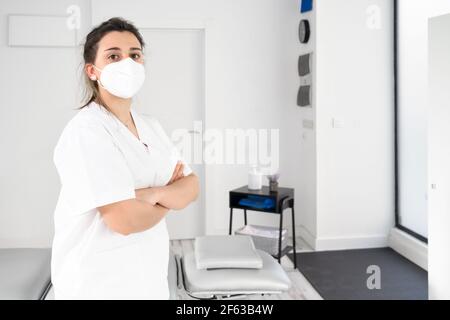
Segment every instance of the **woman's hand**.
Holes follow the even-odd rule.
[[[136,199],[140,200],[145,201],[153,205],[155,205],[160,201],[161,195],[161,191],[162,191],[160,187],[149,187],[151,188],[147,188],[139,189],[135,190],[136,198]]]
[[[180,161],[178,161],[173,173],[173,174],[171,178],[167,184],[168,185],[169,185],[178,180],[184,177],[183,171],[184,167],[184,164]]]

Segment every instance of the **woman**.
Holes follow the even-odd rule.
[[[144,42],[138,30],[130,23],[120,18],[112,18],[92,30],[87,36],[84,48],[85,75],[88,91],[87,101],[65,127],[54,150],[54,162],[61,180],[61,190],[55,212],[55,233],[52,252],[52,280],[56,299],[169,299],[167,274],[169,258],[169,239],[165,218],[170,209],[180,210],[197,198],[199,187],[198,179],[191,169],[179,156],[177,150],[157,120],[153,118],[147,124],[132,107],[132,98],[142,85],[145,77],[143,54]]]

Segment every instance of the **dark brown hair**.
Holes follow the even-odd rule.
[[[94,28],[87,36],[84,45],[83,56],[84,60],[84,64],[90,63],[94,64],[97,56],[98,44],[103,37],[110,32],[115,31],[123,32],[126,31],[130,32],[135,35],[141,45],[142,49],[144,49],[145,44],[142,36],[132,22],[119,17],[113,17]],[[79,109],[83,108],[93,101],[94,101],[106,107],[100,96],[97,81],[90,80],[83,67],[83,75],[85,82],[85,86],[84,101]]]

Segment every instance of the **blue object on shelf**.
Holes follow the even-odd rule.
[[[274,208],[275,204],[274,200],[270,198],[257,196],[255,195],[249,195],[245,198],[240,199],[239,204],[240,205],[245,206],[250,208],[261,209],[269,209]]]
[[[301,2],[301,13],[303,13],[308,12],[313,10],[313,0],[300,0]]]

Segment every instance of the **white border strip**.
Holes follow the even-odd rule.
[[[422,268],[428,271],[428,248],[427,244],[398,229],[396,228],[392,228],[390,233],[389,240],[389,246],[397,252]]]

